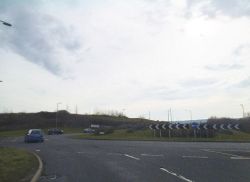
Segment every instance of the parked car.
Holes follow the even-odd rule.
[[[48,135],[57,135],[62,134],[65,132],[63,130],[56,128],[50,128],[52,129],[48,129]]]
[[[87,128],[83,130],[83,134],[84,133],[92,134],[95,133],[95,130],[91,128]]]
[[[44,142],[44,140],[43,131],[40,129],[30,129],[26,135],[25,134],[24,142],[28,143],[31,142]]]

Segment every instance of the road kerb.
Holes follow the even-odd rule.
[[[41,175],[43,168],[43,164],[41,159],[36,153],[32,152],[31,152],[37,159],[39,163],[39,166],[35,174],[32,178],[30,182],[37,182]]]

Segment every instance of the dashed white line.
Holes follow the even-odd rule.
[[[79,154],[85,154],[85,152],[79,152],[81,151],[77,152]]]
[[[119,155],[120,156],[124,154],[119,153],[107,153],[107,155]]]
[[[207,159],[209,157],[205,156],[182,156],[182,158],[194,158],[203,159]]]
[[[163,157],[165,155],[161,154],[141,154],[141,156],[155,157]]]
[[[40,152],[40,149],[37,149],[34,151],[39,152]]]
[[[208,149],[201,149],[204,151],[214,153],[220,154],[228,156],[237,157],[241,157],[241,156],[233,154],[223,152],[215,151]]]
[[[244,157],[238,156],[240,157],[230,157],[230,159],[241,160],[250,160],[250,157]]]
[[[123,155],[125,156],[136,160],[141,160],[139,158],[126,154]]]
[[[13,138],[15,139],[11,140],[11,142],[16,142],[17,140],[17,138]]]
[[[184,177],[184,176],[177,174],[164,168],[160,168],[161,170],[170,174],[177,177],[178,178],[183,180],[187,182],[193,182],[193,181],[189,179]]]

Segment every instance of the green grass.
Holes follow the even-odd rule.
[[[0,137],[13,137],[24,136],[27,132],[27,130],[26,130],[22,129],[24,130],[20,130],[6,131],[0,131]]]
[[[24,129],[20,130],[14,130],[4,131],[0,131],[0,138],[3,137],[16,137],[23,136],[27,133],[28,129]],[[83,128],[60,128],[63,129],[65,134],[76,133],[81,133],[83,130]],[[43,130],[45,134],[47,134],[48,128],[43,128],[45,129],[41,129]]]
[[[65,134],[77,133],[81,133],[83,130],[83,128],[61,128],[63,129]]]
[[[35,156],[28,152],[23,150],[17,149],[12,148],[0,147],[0,181],[3,182],[14,182],[23,181],[25,182],[30,180],[34,174],[38,167],[38,162]]]
[[[84,134],[80,134],[73,136],[73,138],[80,139],[89,139],[110,140],[138,140],[167,141],[181,141],[185,142],[200,141],[209,142],[209,141],[213,142],[220,141],[236,141],[250,142],[250,134],[241,132],[237,132],[232,135],[223,134],[219,134],[212,138],[203,138],[183,137],[170,137],[172,138],[164,137],[154,137],[152,131],[148,130],[141,130],[130,133],[126,132],[126,130],[115,130],[114,133],[105,135]]]

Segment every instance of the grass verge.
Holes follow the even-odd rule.
[[[23,130],[19,130],[7,131],[0,131],[0,137],[13,137],[24,136],[27,132],[29,130],[24,129]]]
[[[32,154],[24,150],[11,148],[4,147],[0,147],[0,181],[3,182],[15,182],[19,181],[26,182],[30,181],[30,180],[36,171],[38,167],[38,162],[35,156]]]
[[[223,134],[219,134],[212,138],[203,138],[183,137],[174,137],[170,138],[166,137],[154,137],[152,131],[148,130],[141,130],[133,132],[128,132],[125,130],[115,130],[114,133],[110,134],[103,135],[85,134],[80,134],[72,136],[73,138],[78,139],[86,139],[107,140],[129,140],[150,141],[170,141],[191,142],[250,142],[250,134],[241,132],[234,133],[233,135]]]
[[[0,131],[0,138],[3,137],[16,137],[23,136],[27,133],[28,129],[24,129],[20,130],[14,130],[4,131]],[[61,128],[63,129],[65,134],[78,133],[80,133],[84,130],[81,128]],[[44,128],[46,129],[41,129],[43,130],[45,134],[47,134],[48,128]]]

